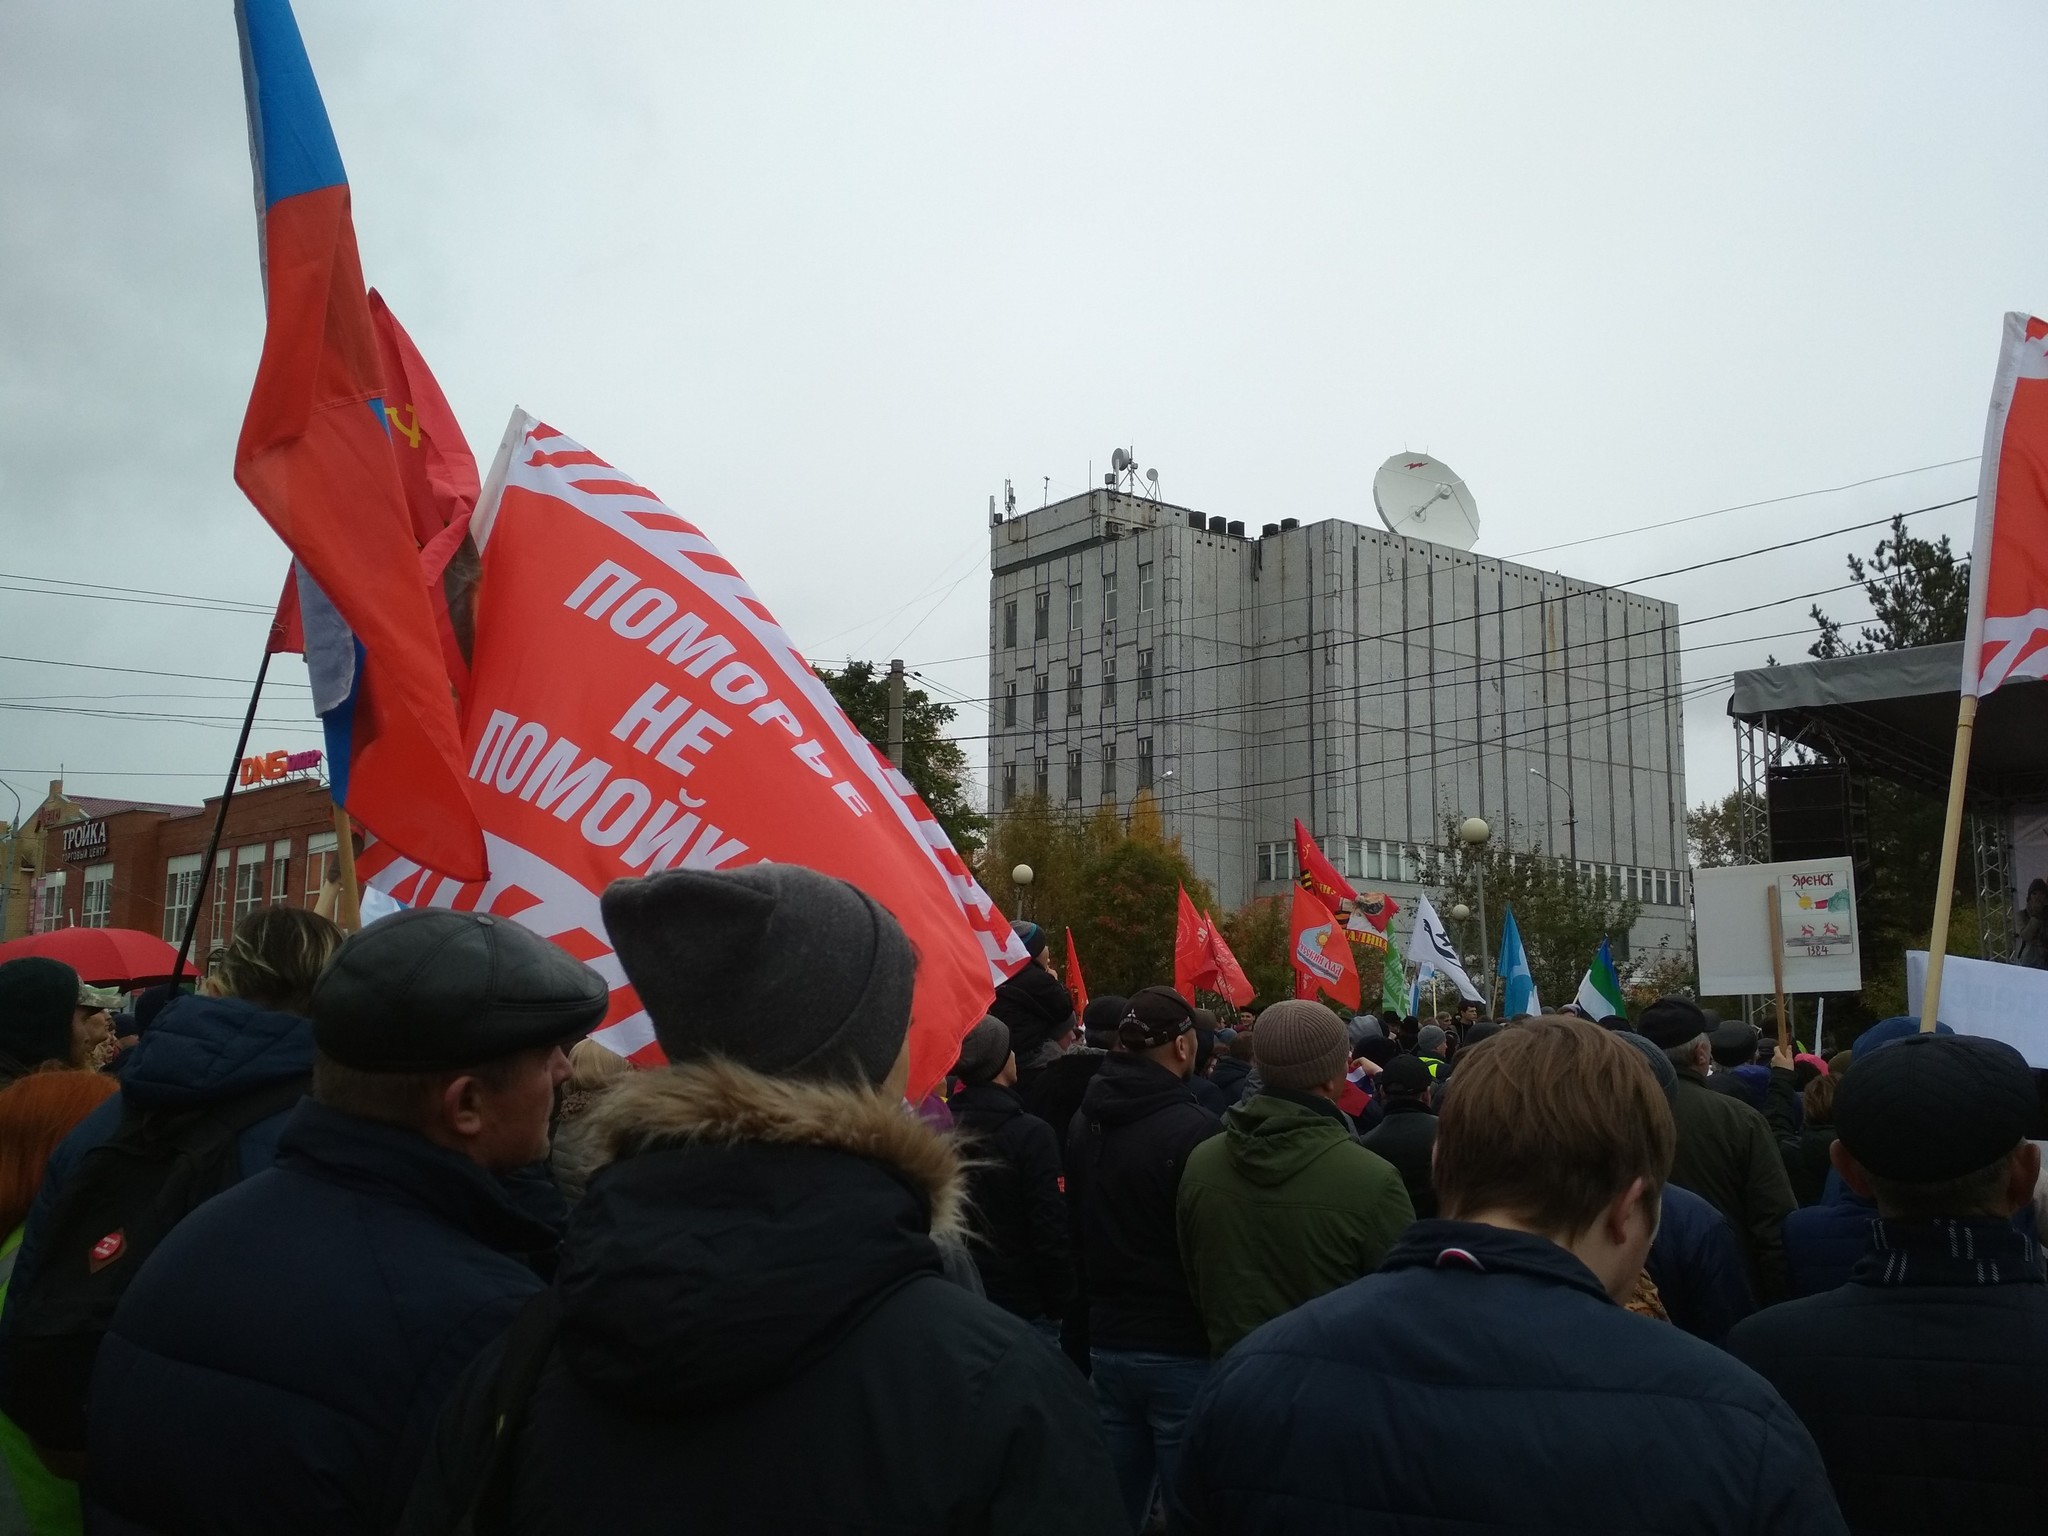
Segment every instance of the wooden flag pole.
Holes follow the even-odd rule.
[[[1940,862],[1938,872],[1920,1019],[1921,1032],[1932,1032],[1937,1021],[1958,857],[1968,766],[1977,702],[1974,692],[1961,696]]]
[[[1779,1048],[1790,1056],[1791,1051],[1783,969],[1784,945],[1779,891],[1775,883],[1766,888],[1768,928],[1771,952]]]
[[[334,803],[333,808],[333,822],[337,836],[337,867],[340,878],[340,906],[336,921],[344,932],[356,932],[360,927],[360,896],[355,866],[351,819],[342,804]]]

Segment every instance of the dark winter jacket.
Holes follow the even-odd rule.
[[[1227,1113],[1223,1136],[1206,1140],[1189,1154],[1177,1200],[1180,1245],[1191,1296],[1206,1325],[1211,1352],[1219,1357],[1260,1324],[1372,1271],[1414,1217],[1399,1175],[1389,1163],[1357,1142],[1344,1116],[1328,1100],[1270,1089]]]
[[[90,1502],[103,1510],[105,1530],[371,1534],[395,1529],[442,1403],[459,1374],[542,1285],[527,1256],[553,1247],[559,1233],[526,1212],[500,1179],[413,1133],[307,1102],[296,1109],[280,1140],[278,1165],[218,1196],[187,1217],[158,1248],[126,1293],[99,1354],[89,1411]]]
[[[1717,1346],[1724,1343],[1729,1330],[1757,1308],[1739,1244],[1725,1217],[1703,1198],[1673,1183],[1663,1190],[1660,1225],[1645,1266],[1674,1325]]]
[[[1311,1302],[1254,1333],[1216,1366],[1195,1402],[1178,1466],[1169,1528],[1183,1533],[1280,1536],[1296,1533],[1523,1532],[1685,1532],[1689,1536],[1830,1536],[1843,1530],[1811,1439],[1773,1391],[1725,1354],[1669,1325],[1625,1312],[1575,1256],[1542,1238],[1475,1223],[1417,1222],[1372,1276]]]
[[[1035,960],[998,985],[989,1012],[1010,1027],[1013,1050],[1022,1064],[1037,1048],[1069,1027],[1079,1027],[1069,989]]]
[[[1432,1155],[1437,1126],[1436,1116],[1427,1105],[1407,1098],[1386,1099],[1384,1119],[1364,1136],[1364,1146],[1390,1162],[1400,1174],[1417,1219],[1433,1219],[1439,1212],[1432,1184]]]
[[[1795,1210],[1785,1219],[1784,1242],[1788,1295],[1794,1299],[1827,1292],[1846,1283],[1869,1245],[1871,1225],[1878,1218],[1874,1200],[1855,1194],[1836,1179],[1820,1203]]]
[[[1206,1330],[1188,1290],[1177,1238],[1176,1197],[1186,1159],[1197,1145],[1222,1131],[1221,1120],[1198,1106],[1185,1082],[1147,1057],[1121,1054],[1108,1057],[1089,1087],[1069,1136],[1066,1166],[1081,1282],[1085,1290],[1090,1343],[1096,1348],[1156,1352],[1204,1357],[1209,1353]]]
[[[1217,1061],[1212,1071],[1210,1079],[1225,1098],[1226,1106],[1235,1106],[1247,1096],[1246,1084],[1252,1070],[1250,1062],[1234,1056],[1226,1055]]]
[[[1231,1101],[1209,1077],[1197,1073],[1189,1079],[1189,1086],[1199,1106],[1220,1118],[1232,1105]]]
[[[1087,1088],[1107,1055],[1105,1051],[1083,1045],[1070,1048],[1045,1066],[1032,1073],[1019,1073],[1018,1093],[1026,1111],[1046,1122],[1053,1129],[1064,1159],[1067,1135]]]
[[[1704,1197],[1725,1215],[1735,1230],[1759,1301],[1768,1303],[1784,1296],[1784,1265],[1781,1229],[1785,1216],[1797,1207],[1777,1144],[1762,1113],[1742,1099],[1713,1091],[1699,1072],[1679,1070],[1673,1111],[1678,1136],[1669,1180]]]
[[[265,1010],[243,1000],[182,995],[165,1006],[123,1062],[121,1091],[96,1107],[53,1151],[28,1218],[9,1291],[9,1314],[0,1320],[0,1337],[11,1333],[14,1300],[29,1293],[41,1263],[43,1236],[55,1204],[85,1156],[114,1135],[127,1105],[143,1109],[196,1109],[225,1103],[311,1073],[314,1050],[311,1022],[301,1016]],[[254,1124],[238,1138],[239,1168],[244,1179],[271,1166],[276,1158],[279,1137],[291,1111],[287,1109]]]
[[[1760,1313],[1734,1330],[1729,1349],[1772,1382],[1814,1435],[1850,1528],[1858,1534],[2048,1531],[2048,1284],[2044,1284],[2040,1249],[2000,1221],[1975,1221],[1875,1224],[1869,1249],[1847,1285]]]
[[[1060,1149],[1050,1125],[1027,1113],[1013,1088],[987,1083],[962,1088],[950,1101],[956,1128],[964,1133],[971,1162],[967,1175],[968,1223],[973,1239],[971,1251],[989,1300],[1022,1318],[1064,1318],[1075,1291]]]
[[[504,1536],[583,1532],[972,1533],[1006,1536],[1127,1531],[1092,1402],[1078,1373],[1023,1321],[941,1279],[932,1230],[960,1230],[961,1162],[950,1144],[879,1094],[706,1064],[629,1078],[597,1112],[616,1163],[597,1172],[571,1224],[558,1285],[561,1321],[518,1437]],[[483,1466],[501,1350],[480,1358],[451,1403],[403,1528],[410,1536],[451,1532]]]

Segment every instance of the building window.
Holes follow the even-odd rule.
[[[83,895],[79,925],[91,928],[104,928],[110,926],[110,913],[114,866],[110,862],[85,867],[83,874]]]
[[[164,942],[175,945],[180,943],[196,897],[201,869],[201,856],[195,854],[173,857],[168,861],[166,882],[162,936]]]
[[[1082,714],[1082,669],[1079,665],[1068,668],[1066,695],[1066,712],[1070,717]]]
[[[1103,620],[1105,627],[1114,625],[1118,617],[1118,576],[1116,571],[1110,570],[1103,573]]]
[[[1017,723],[1017,709],[1018,685],[1014,680],[1006,684],[1003,714],[1003,724],[1007,727],[1014,727]]]
[[[1102,796],[1104,800],[1113,801],[1117,798],[1116,755],[1116,746],[1113,740],[1105,740],[1101,749]]]
[[[337,837],[334,832],[311,835],[308,839],[305,881],[305,906],[309,908],[316,906],[329,874],[334,867],[337,850]]]
[[[1002,621],[1002,643],[1004,647],[1015,647],[1017,643],[1017,601],[1012,599],[1004,603]]]
[[[1083,796],[1082,780],[1082,752],[1078,749],[1070,749],[1067,754],[1066,779],[1066,799],[1070,802],[1079,802]]]
[[[272,844],[269,904],[273,906],[286,905],[289,893],[289,864],[291,845],[290,840],[282,840]]]
[[[1278,884],[1294,880],[1294,848],[1291,841],[1260,843],[1257,848],[1258,881]]]
[[[1421,870],[1420,850],[1415,844],[1399,844],[1400,878],[1404,881],[1413,883],[1420,880]]]
[[[1033,777],[1034,793],[1041,801],[1049,798],[1049,759],[1041,756],[1034,759],[1034,772]]]
[[[1035,594],[1034,605],[1033,636],[1034,642],[1046,641],[1049,637],[1050,592],[1046,591]]]
[[[1154,782],[1154,770],[1153,741],[1152,737],[1140,737],[1137,741],[1137,790],[1144,791],[1152,789]]]
[[[260,844],[237,849],[235,857],[233,921],[237,925],[247,916],[266,905],[266,878],[267,848]]]
[[[38,933],[51,932],[65,925],[64,895],[67,872],[60,870],[38,877],[34,887],[34,904],[32,908],[32,931]]]
[[[1017,765],[1013,761],[1003,766],[1002,789],[1003,803],[1006,809],[1014,802],[1017,792]]]
[[[209,945],[214,948],[224,948],[231,938],[230,908],[232,877],[229,852],[222,851],[217,854],[211,882],[212,898],[211,926],[209,933]]]
[[[1153,696],[1153,651],[1147,648],[1137,651],[1137,697],[1139,701],[1149,701]]]
[[[1138,569],[1139,612],[1144,613],[1152,611],[1155,605],[1156,594],[1153,562],[1139,562]]]
[[[1078,582],[1068,585],[1067,593],[1068,619],[1067,627],[1069,631],[1079,631],[1082,627],[1082,588]]]
[[[1118,681],[1116,656],[1112,653],[1105,655],[1102,663],[1101,694],[1103,712],[1113,715],[1117,706],[1116,699],[1117,679]]]
[[[1347,879],[1351,878],[1356,872],[1352,866],[1350,858],[1351,839],[1339,836],[1326,839],[1323,850],[1335,870]]]
[[[1049,716],[1049,677],[1042,675],[1034,676],[1033,695],[1033,724],[1045,724]]]

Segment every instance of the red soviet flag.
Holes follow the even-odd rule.
[[[1360,1005],[1360,983],[1347,939],[1338,932],[1336,916],[1304,888],[1297,887],[1293,894],[1289,947],[1290,959],[1295,972],[1295,997],[1312,999],[1320,990],[1355,1011]]]
[[[2006,315],[1981,464],[1962,683],[1964,694],[1985,695],[2012,678],[2048,678],[2048,322],[2015,312]]]
[[[1294,825],[1297,864],[1300,885],[1311,893],[1332,913],[1337,912],[1339,901],[1359,899],[1357,892],[1329,861],[1301,821],[1296,818]]]
[[[1077,1014],[1086,1009],[1088,999],[1085,983],[1071,928],[1066,928],[1067,971],[1065,982]]]
[[[1178,917],[1175,952],[1175,988],[1191,1002],[1198,987],[1222,995],[1239,1008],[1250,1002],[1255,992],[1212,920],[1199,911],[1182,887],[1178,889]]]

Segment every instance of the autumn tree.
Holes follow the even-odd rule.
[[[968,763],[961,746],[944,732],[958,714],[954,706],[933,699],[925,690],[906,687],[903,707],[904,773],[963,858],[981,847],[990,820],[975,809],[967,789]],[[838,672],[821,666],[814,669],[852,722],[870,742],[885,750],[888,742],[888,672],[871,661],[849,661]]]

